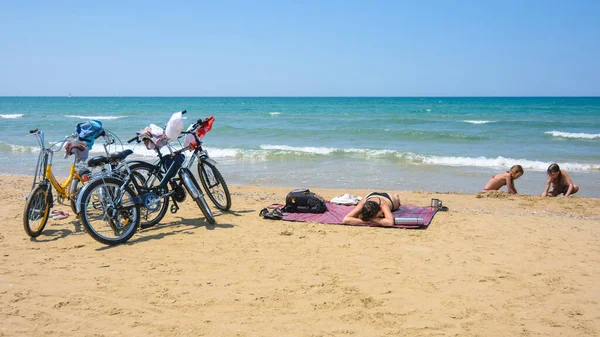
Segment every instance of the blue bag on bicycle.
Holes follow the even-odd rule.
[[[77,124],[76,131],[80,139],[85,142],[89,149],[93,148],[94,142],[96,137],[101,134],[104,130],[101,122],[97,120],[90,120],[90,121]]]

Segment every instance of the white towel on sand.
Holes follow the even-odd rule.
[[[343,194],[343,195],[335,197],[330,200],[331,203],[334,203],[344,205],[355,205],[359,203],[362,199],[363,198],[359,196],[355,196],[348,194]]]

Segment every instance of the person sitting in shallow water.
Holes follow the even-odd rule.
[[[544,191],[541,195],[542,197],[550,195],[555,197],[563,193],[566,198],[570,195],[578,192],[579,186],[574,184],[570,178],[566,171],[560,169],[559,164],[553,163],[548,167],[547,171],[548,177]],[[551,184],[553,189],[549,191]]]
[[[513,165],[510,170],[492,177],[485,186],[483,190],[486,191],[494,190],[498,190],[505,185],[506,185],[509,193],[513,194],[517,194],[517,191],[514,185],[514,181],[523,175],[524,171],[521,165]]]
[[[342,222],[343,224],[354,225],[362,224],[366,222],[373,222],[383,226],[394,226],[394,217],[391,213],[400,207],[400,200],[397,194],[391,196],[387,193],[383,192],[372,192],[357,204],[354,209],[345,216]]]

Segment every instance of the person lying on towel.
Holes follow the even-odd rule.
[[[391,213],[400,207],[400,200],[397,194],[390,196],[390,194],[383,192],[373,192],[370,193],[356,205],[354,209],[345,216],[343,220],[343,224],[352,225],[362,224],[366,222],[373,222],[383,226],[394,226],[394,217]]]

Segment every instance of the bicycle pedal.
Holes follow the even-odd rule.
[[[173,214],[175,214],[179,209],[178,205],[174,204],[172,204],[170,208],[170,212]]]

